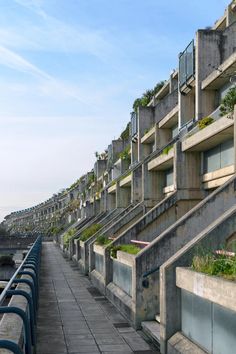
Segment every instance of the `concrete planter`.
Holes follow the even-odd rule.
[[[135,263],[135,255],[127,253],[128,252],[118,251],[117,252],[117,258],[115,258],[115,260],[128,266],[133,267]]]
[[[104,246],[93,244],[93,249],[95,253],[99,254],[104,256],[105,254],[105,249],[106,245]]]
[[[85,246],[85,242],[87,241],[81,241],[80,239],[79,244],[81,248],[84,248]]]
[[[176,267],[176,285],[180,288],[192,293],[200,297],[222,306],[236,312],[236,300],[235,296],[236,290],[236,282],[227,280],[223,278],[215,276],[211,276],[201,273],[194,271],[188,268],[182,268]]]

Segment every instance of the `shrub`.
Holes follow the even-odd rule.
[[[123,159],[121,160],[126,160],[130,161],[131,160],[130,151],[130,145],[129,145],[119,154],[119,158]]]
[[[109,244],[113,241],[107,238],[107,237],[103,235],[99,235],[96,240],[96,244],[102,246],[104,246]]]
[[[77,230],[73,228],[71,229],[65,233],[65,235],[63,237],[63,243],[66,248],[68,248],[70,239],[75,235],[76,231]]]
[[[100,224],[94,224],[92,225],[82,232],[80,239],[80,240],[84,242],[85,241],[87,240],[102,228],[102,225]]]
[[[227,114],[232,113],[234,110],[234,106],[236,103],[236,87],[232,87],[227,93],[226,96],[222,99],[220,109],[220,115],[223,116]]]
[[[221,255],[206,254],[204,255],[198,255],[194,256],[192,263],[192,267],[195,271],[205,273],[209,275],[217,276],[221,276],[227,279],[232,280],[236,280],[236,256],[231,256],[231,257],[223,254]]]
[[[154,96],[158,93],[163,86],[165,82],[163,81],[161,81],[155,85],[154,89],[148,90],[146,90],[143,94],[141,98],[138,98],[134,101],[133,106],[134,111],[137,112],[137,110],[139,106],[143,106],[143,107],[147,106],[149,102],[150,102],[153,97]]]
[[[213,123],[214,121],[215,120],[211,117],[206,117],[204,118],[199,121],[198,122],[198,126],[200,130],[204,129],[205,127]]]
[[[110,253],[111,257],[116,258],[117,258],[117,251],[120,251],[118,250],[131,254],[136,255],[140,250],[140,248],[135,245],[131,244],[120,244],[122,245],[112,246],[110,249]]]
[[[173,150],[173,145],[168,145],[170,146],[165,147],[162,152],[162,155],[168,155],[169,152],[172,148]]]

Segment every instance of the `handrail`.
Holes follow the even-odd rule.
[[[24,349],[11,340],[5,340],[4,338],[0,340],[0,348],[7,349],[17,354],[21,353],[32,354],[32,346],[36,346],[35,336],[36,312],[38,305],[39,277],[42,238],[39,236],[30,249],[25,258],[8,283],[0,296],[0,314],[13,313],[21,317],[23,321],[24,335],[24,339],[23,343]],[[27,301],[27,309],[25,311],[18,307],[10,304],[7,306],[3,305],[5,298],[11,296],[17,296],[19,295],[23,296]],[[11,287],[16,284],[28,284],[30,291],[29,293],[24,290],[16,289]],[[31,279],[24,277],[30,275]]]

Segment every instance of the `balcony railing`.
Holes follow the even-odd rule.
[[[179,59],[179,84],[180,88],[185,84],[186,84],[189,79],[194,76],[195,72],[195,54],[194,41],[192,40],[185,50],[180,54]]]

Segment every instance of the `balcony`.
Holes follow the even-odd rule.
[[[159,128],[168,129],[169,129],[178,124],[178,118],[179,106],[177,105],[159,122]]]
[[[155,140],[155,126],[153,127],[145,134],[144,135],[141,139],[141,144],[154,144]]]
[[[155,107],[155,122],[158,123],[167,116],[171,112],[177,107],[178,103],[178,90],[176,89],[171,93],[164,97],[163,100],[158,103]]]
[[[130,187],[131,185],[131,181],[132,177],[131,176],[131,172],[130,174],[124,177],[120,182],[120,187]]]
[[[217,145],[233,137],[233,131],[234,121],[224,116],[205,128],[197,132],[193,135],[186,138],[182,143],[182,151],[203,151],[208,150]]]
[[[228,82],[229,82],[231,76],[235,75],[236,67],[236,52],[235,52],[227,59],[215,70],[202,81],[202,90],[207,89],[212,90],[216,90],[223,86]]]
[[[166,153],[162,153],[148,163],[148,169],[149,171],[156,170],[166,170],[172,167],[173,165],[174,152],[174,148],[173,147]]]

